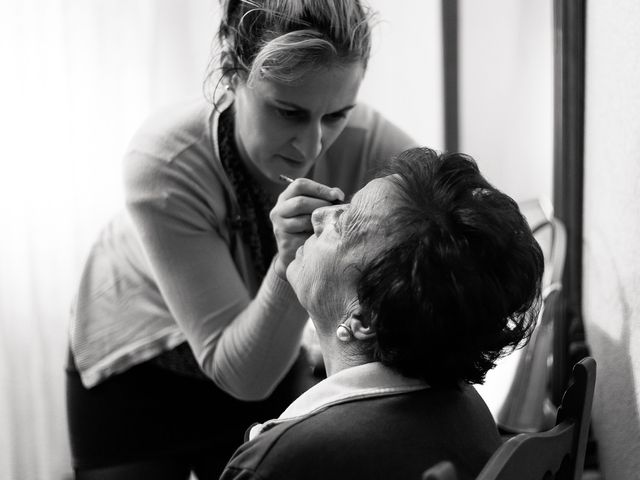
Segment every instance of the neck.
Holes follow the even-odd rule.
[[[327,375],[330,376],[344,369],[372,362],[372,360],[361,353],[357,345],[358,341],[353,339],[349,342],[342,342],[336,338],[335,331],[324,334],[318,331],[318,340],[320,345]]]
[[[327,376],[330,376],[337,373],[342,370],[353,367],[361,365],[372,362],[370,360],[358,357],[350,356],[350,357],[335,358],[327,359],[325,356],[325,365]]]

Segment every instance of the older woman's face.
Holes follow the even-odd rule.
[[[296,256],[287,269],[287,277],[301,303],[315,320],[339,320],[343,318],[356,298],[356,287],[360,269],[384,247],[388,223],[392,221],[391,214],[396,201],[394,186],[386,177],[371,181],[354,195],[350,204],[325,207],[315,210],[312,216],[312,224],[315,232],[296,253]]]

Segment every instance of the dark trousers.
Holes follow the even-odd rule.
[[[123,480],[131,478],[187,479],[192,470],[200,480],[218,478],[230,457],[243,440],[246,429],[254,423],[277,417],[302,392],[321,380],[313,375],[302,352],[296,363],[269,399],[261,402],[245,402],[237,400],[222,391],[211,381],[181,375],[148,362],[141,364],[110,378],[90,389],[84,387],[72,362],[67,369],[67,411],[73,464],[78,480]]]

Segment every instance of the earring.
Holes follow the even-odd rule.
[[[351,341],[354,337],[352,329],[347,325],[345,323],[341,323],[338,327],[336,333],[338,339],[343,342],[347,342]]]

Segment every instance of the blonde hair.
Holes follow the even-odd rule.
[[[217,36],[220,52],[218,65],[210,65],[207,80],[208,84],[215,78],[217,82],[229,82],[231,76],[238,75],[250,86],[257,78],[273,80],[293,85],[309,72],[320,68],[359,62],[366,68],[371,48],[371,20],[374,14],[359,0],[222,0],[222,17]]]

